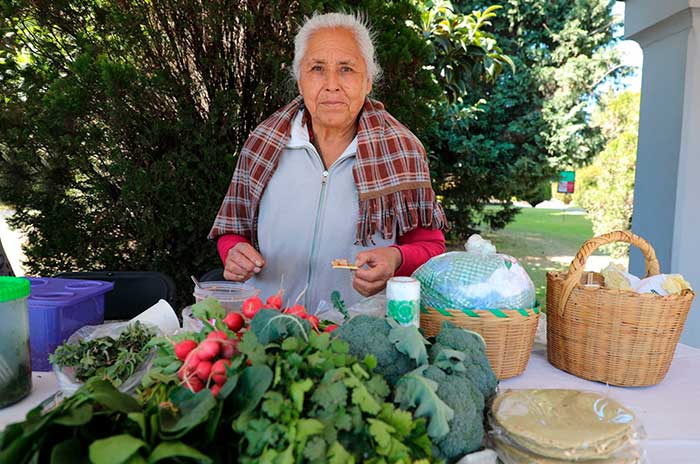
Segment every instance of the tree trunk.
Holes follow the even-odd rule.
[[[13,276],[14,274],[12,268],[8,259],[6,255],[1,241],[0,242],[0,276]]]

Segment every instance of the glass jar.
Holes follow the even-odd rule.
[[[32,386],[32,380],[27,299],[30,292],[30,283],[28,279],[2,276],[0,282],[0,408],[7,406],[20,400],[30,393]]]

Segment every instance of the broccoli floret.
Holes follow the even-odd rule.
[[[435,381],[439,384],[437,394],[454,412],[454,416],[449,425],[450,429],[449,433],[443,437],[433,441],[433,456],[438,459],[444,459],[451,462],[481,448],[484,436],[483,413],[485,404],[483,395],[469,379],[456,373],[448,374],[436,366],[429,366],[422,374],[427,378]]]
[[[488,399],[494,394],[497,384],[497,379],[486,356],[484,344],[478,335],[457,327],[445,320],[441,325],[441,330],[429,351],[430,363],[434,364],[441,351],[448,349],[464,353],[466,357],[463,361],[464,371],[455,371],[454,374],[466,377],[472,381],[484,397]]]
[[[406,355],[397,350],[395,346],[389,339],[389,334],[391,327],[384,318],[378,318],[365,315],[358,315],[343,324],[332,333],[348,343],[350,347],[350,353],[360,359],[364,359],[365,355],[372,354],[377,358],[377,365],[375,372],[382,374],[388,383],[393,387],[399,378],[416,367],[414,362]]]

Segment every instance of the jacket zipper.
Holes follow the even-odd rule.
[[[322,214],[325,201],[325,194],[329,173],[327,169],[322,172],[321,186],[314,229],[308,270],[306,291],[304,297],[304,305],[308,311],[315,313],[316,308],[309,308],[311,293],[311,285],[314,268],[313,264],[316,258],[317,252],[317,242]]]

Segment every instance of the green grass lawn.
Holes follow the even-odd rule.
[[[585,241],[593,237],[591,221],[581,212],[576,211],[524,208],[514,221],[500,231],[483,230],[481,235],[485,238],[491,240],[499,252],[513,256],[519,260],[527,270],[535,285],[537,292],[537,298],[544,309],[546,290],[546,273],[550,271],[565,270],[571,262],[564,258],[574,256]],[[452,244],[449,249],[464,249],[462,244]],[[596,255],[603,254],[596,251]]]

